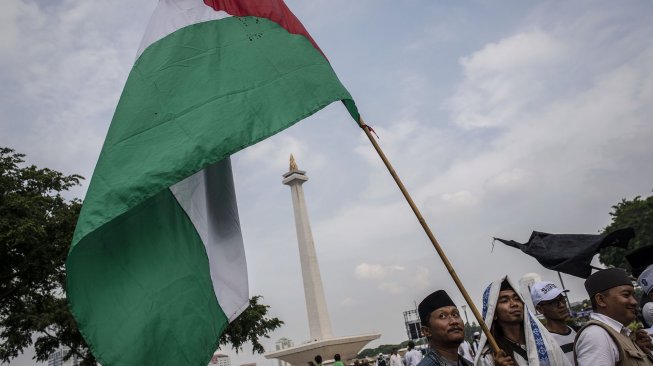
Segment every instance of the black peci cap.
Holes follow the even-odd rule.
[[[433,311],[446,306],[456,306],[447,293],[443,290],[437,290],[429,295],[423,300],[422,300],[418,306],[418,310],[420,318],[422,324],[428,324],[428,320],[430,315]]]
[[[625,285],[632,285],[632,282],[630,278],[624,270],[620,268],[609,268],[594,273],[588,277],[584,284],[587,291],[591,299],[596,294],[614,287]]]

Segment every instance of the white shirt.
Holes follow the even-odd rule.
[[[415,349],[409,351],[405,354],[405,358],[406,366],[415,366],[421,361],[423,357],[420,351],[419,351]]]
[[[401,361],[401,356],[393,354],[390,357],[390,366],[403,366],[402,359]]]
[[[619,352],[617,346],[607,331],[600,327],[595,325],[590,325],[584,330],[580,334],[576,343],[575,347],[577,358],[577,366],[614,366],[619,360]],[[590,317],[594,320],[600,321],[616,331],[628,335],[630,334],[630,330],[617,321],[605,315],[596,313],[592,313]]]
[[[478,339],[474,339],[471,344],[471,347],[474,357],[477,355],[479,350],[478,351],[479,343],[480,343]]]
[[[561,334],[550,331],[549,332],[553,338],[561,348],[573,366],[574,362],[574,355],[573,350],[574,342],[576,337],[576,333],[571,327],[567,327],[568,334]]]
[[[471,352],[471,347],[469,343],[465,340],[463,340],[463,341],[459,346],[458,350],[458,354],[467,360],[467,361],[472,362],[474,361]]]

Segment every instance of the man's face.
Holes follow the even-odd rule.
[[[501,323],[510,323],[508,324],[522,323],[524,314],[524,304],[514,290],[509,289],[500,291],[499,294],[495,315],[495,320],[497,320]]]
[[[637,301],[634,296],[634,287],[631,285],[622,285],[610,289],[595,295],[595,299],[600,312],[620,322],[625,326],[629,324],[636,319],[636,315]]]
[[[561,294],[553,299],[549,301],[541,301],[536,307],[539,312],[547,319],[562,321],[566,320],[570,314],[566,304],[565,298],[563,294]]]
[[[428,326],[422,326],[422,333],[433,343],[441,345],[447,345],[454,344],[459,345],[464,339],[464,325],[457,308],[454,306],[447,306],[435,310],[430,314]]]

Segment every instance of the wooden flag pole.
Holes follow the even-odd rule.
[[[438,242],[413,200],[395,171],[371,133],[371,128],[365,124],[361,117],[360,125],[382,160],[404,196],[430,240],[445,266],[470,308],[486,336],[489,344],[497,355],[500,349],[497,343],[472,300]]]

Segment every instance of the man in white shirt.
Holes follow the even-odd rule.
[[[415,347],[415,343],[411,340],[408,344],[408,350],[406,354],[405,355],[405,362],[406,366],[417,366],[417,364],[421,361],[423,357],[420,351],[416,350]]]
[[[474,361],[474,357],[472,354],[471,346],[470,343],[465,340],[463,340],[458,349],[458,354],[465,359],[471,363]]]
[[[574,360],[573,350],[576,333],[573,329],[566,324],[566,320],[570,318],[570,314],[563,291],[551,282],[544,281],[534,283],[531,289],[531,297],[536,310],[543,315],[546,321],[545,326],[572,364]]]
[[[393,348],[390,357],[390,366],[403,366],[401,356],[398,355],[398,350],[397,348]]]
[[[615,366],[618,362],[622,365],[646,365],[653,366],[653,358],[630,338],[630,331],[626,326],[636,319],[637,302],[634,296],[634,288],[630,279],[626,272],[618,268],[610,268],[593,273],[585,282],[585,287],[589,295],[594,313],[591,315],[591,319],[578,333],[575,345],[576,366]],[[638,342],[646,347],[646,342],[639,336]],[[651,346],[651,342],[649,337],[647,346]]]

